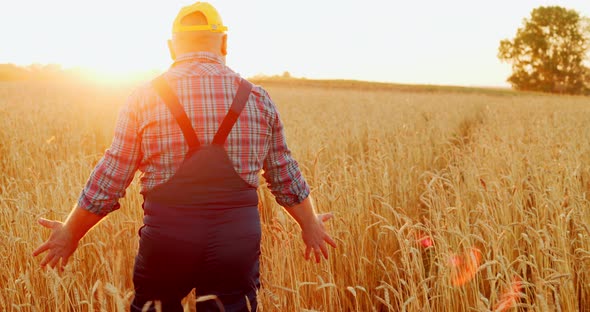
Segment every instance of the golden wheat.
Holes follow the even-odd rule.
[[[268,89],[281,111],[291,147],[311,185],[318,210],[336,213],[328,228],[338,242],[338,249],[331,251],[330,260],[319,265],[303,260],[303,247],[296,224],[281,210],[265,187],[259,189],[263,234],[261,266],[263,287],[259,293],[260,311],[486,311],[508,307],[529,311],[590,311],[590,213],[588,195],[590,188],[590,107],[589,98],[486,93],[398,91],[304,87],[273,86]],[[93,167],[110,142],[118,108],[123,104],[130,88],[103,89],[95,86],[19,83],[0,83],[0,262],[0,311],[125,311],[133,295],[131,276],[142,213],[136,180],[129,189],[121,210],[112,214],[84,238],[64,274],[41,269],[31,253],[49,234],[35,222],[40,217],[65,219]],[[481,254],[470,276],[459,275],[449,259],[474,250]],[[431,237],[433,246],[420,246],[420,237]],[[194,304],[193,293],[186,299]]]

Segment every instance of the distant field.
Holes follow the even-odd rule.
[[[303,261],[303,247],[296,224],[276,205],[266,187],[260,187],[263,226],[261,311],[585,311],[590,310],[590,98],[525,94],[504,90],[402,86],[352,82],[290,82],[262,81],[279,107],[291,147],[311,185],[318,211],[333,211],[336,217],[328,226],[339,245],[321,265]],[[133,292],[131,276],[142,216],[137,180],[129,189],[120,211],[115,212],[84,238],[65,274],[41,270],[31,253],[49,234],[35,223],[38,217],[65,219],[92,169],[110,143],[117,113],[131,89],[20,82],[0,84],[0,266],[0,311],[126,311]]]
[[[535,94],[531,92],[520,92],[506,88],[449,86],[431,85],[417,85],[377,82],[372,82],[353,80],[315,80],[303,78],[262,77],[257,78],[252,78],[251,81],[261,85],[268,86],[312,87],[324,89],[341,89],[371,91],[409,92],[418,93],[474,93],[490,95],[516,95]]]

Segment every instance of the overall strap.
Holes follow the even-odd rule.
[[[194,151],[198,149],[200,145],[197,135],[187,115],[174,92],[172,90],[167,82],[162,75],[152,81],[153,86],[172,114],[180,127],[189,146],[189,151]]]
[[[237,91],[236,95],[233,100],[231,107],[229,111],[223,120],[220,127],[214,137],[212,144],[220,145],[224,145],[228,135],[233,127],[246,104],[253,86],[252,84],[245,79],[242,79]]]

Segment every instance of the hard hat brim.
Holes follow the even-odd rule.
[[[225,26],[219,25],[189,25],[191,26],[185,25],[179,25],[173,29],[173,33],[199,31],[224,32],[228,30],[229,29]]]

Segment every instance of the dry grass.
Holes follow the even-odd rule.
[[[337,217],[328,225],[339,246],[328,262],[318,265],[302,260],[302,245],[297,227],[278,206],[265,188],[260,188],[263,225],[262,265],[263,285],[259,298],[262,311],[486,311],[511,305],[522,311],[581,311],[590,309],[590,213],[588,196],[590,185],[590,106],[588,98],[493,94],[331,89],[274,85],[268,89],[280,108],[292,149],[310,183],[319,211],[333,211]],[[98,158],[109,144],[117,111],[130,90],[22,84],[0,84],[0,267],[0,311],[125,311],[132,296],[131,275],[142,214],[136,181],[130,188],[121,208],[84,238],[65,274],[41,270],[30,252],[49,234],[34,222],[39,217],[65,219]],[[448,262],[454,255],[467,253],[474,248],[481,252],[481,260],[473,269],[475,277],[459,287],[455,280],[461,273]],[[434,246],[423,249],[415,239],[426,234],[433,238]]]

